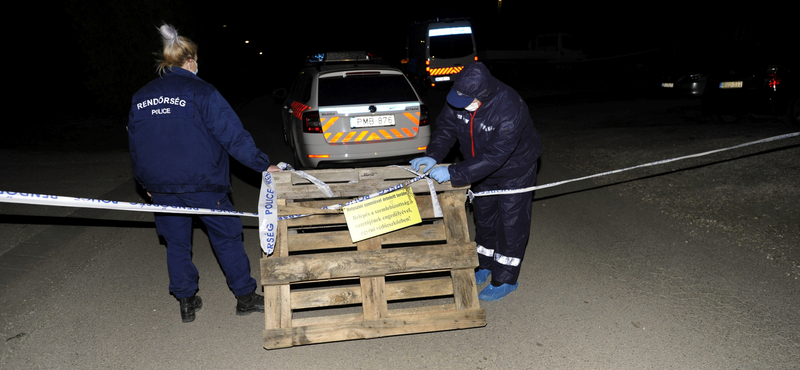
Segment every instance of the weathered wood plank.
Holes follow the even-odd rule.
[[[475,281],[475,276],[473,267],[466,269],[455,269],[451,271],[452,282],[456,309],[461,310],[479,308],[479,304],[477,288]]]
[[[309,233],[290,235],[288,239],[290,252],[354,247],[349,231],[344,230],[340,231],[333,231]],[[410,243],[423,242],[433,242],[446,240],[445,228],[443,224],[434,225],[430,224],[409,227],[379,236],[382,245],[386,245]]]
[[[458,244],[406,247],[379,250],[335,252],[318,255],[300,255],[285,257],[265,258],[261,260],[262,278],[262,285],[276,285],[302,281],[324,280],[333,278],[352,277],[371,277],[406,272],[466,268],[473,268],[479,265],[474,243]]]
[[[346,287],[333,287],[291,291],[292,310],[309,308],[332,307],[362,303],[361,289],[359,286],[350,286]],[[452,278],[441,277],[422,280],[386,282],[385,287],[386,299],[390,302],[395,300],[436,297],[454,295]]]
[[[344,216],[335,212],[306,212],[305,214],[315,214],[315,216],[286,220],[281,222],[287,222],[289,227],[312,226],[335,225],[346,223]],[[351,198],[338,198],[334,199],[330,199],[310,201],[299,201],[291,203],[286,207],[302,207],[316,209],[337,204],[343,204],[353,199]],[[415,197],[422,220],[435,218],[431,199],[429,194],[421,194]],[[279,215],[303,214],[303,212],[298,212],[284,211],[279,206]],[[323,213],[331,213],[329,214],[321,214]]]
[[[265,328],[284,328],[291,327],[291,322],[292,314],[291,305],[290,286],[287,284],[280,286],[264,286],[265,300]],[[273,258],[286,257],[289,255],[288,242],[288,230],[286,224],[278,222],[277,233],[275,248],[271,257],[262,258],[262,260]],[[278,207],[285,205],[285,200],[278,198]]]
[[[348,169],[314,170],[307,172],[321,181],[326,182],[336,197],[356,197],[365,195],[394,186],[415,177],[412,173],[396,167],[382,167],[384,168]],[[276,172],[272,174],[275,180],[277,196],[282,199],[305,199],[324,198],[323,194],[319,191],[315,185],[291,172]],[[441,184],[434,182],[434,186],[437,192],[458,190],[465,191],[469,186],[454,187],[448,182]],[[416,193],[430,192],[426,181],[422,180],[410,185]]]
[[[296,326],[327,325],[338,325],[363,320],[365,316],[360,313],[347,313],[337,315],[321,316],[305,317],[293,320],[292,323]],[[456,310],[455,305],[450,303],[436,305],[389,309],[389,317],[426,313],[452,311]]]
[[[469,241],[469,232],[466,217],[465,199],[459,194],[452,192],[440,194],[439,198],[443,213],[444,224],[447,225],[447,239],[449,243],[461,243]]]
[[[299,326],[288,328],[265,330],[263,336],[266,349],[279,348],[276,344],[286,343],[286,337],[291,337],[291,345],[299,345],[346,340],[371,338],[406,334],[481,327],[486,325],[486,319],[485,310],[481,309],[473,310],[450,311],[402,315],[374,320],[357,321],[335,325]]]
[[[385,286],[385,276],[374,276],[376,277],[360,278],[363,302],[362,303],[363,315],[366,320],[371,320],[386,317],[388,311],[388,307]],[[357,250],[360,252],[381,250],[380,237],[374,237],[369,239],[364,240],[357,243]]]
[[[359,312],[360,313],[353,313],[333,315],[300,318],[293,321],[294,325],[299,327],[304,326],[329,325],[339,325],[359,321],[363,321],[363,313]]]
[[[293,320],[293,324],[298,327],[302,326],[323,325],[338,325],[363,320],[363,315],[360,313],[343,314],[324,316],[306,317]],[[437,305],[432,305],[416,307],[412,307],[397,309],[389,309],[389,317],[396,317],[405,315],[429,313],[449,311],[455,311],[454,304],[441,304]]]
[[[304,207],[293,205],[287,205],[289,206],[278,207],[278,216],[283,216],[303,214],[339,214],[343,213],[343,209],[326,209],[318,208]]]
[[[403,181],[396,182],[369,182],[357,184],[328,184],[335,197],[357,197],[362,196],[397,185]],[[277,196],[283,199],[314,199],[325,198],[315,185],[295,185],[289,189],[277,190]],[[437,192],[442,191],[455,191],[465,193],[468,187],[451,187],[449,182],[441,184],[435,183],[435,188]],[[430,191],[426,181],[418,181],[410,185],[416,194],[426,193]]]
[[[351,169],[330,169],[312,170],[304,171],[309,174],[326,183],[355,183],[369,181],[405,181],[417,177],[413,173],[398,167],[386,166],[388,167],[379,167]],[[272,174],[275,182],[281,184],[311,184],[311,182],[291,172],[283,171],[285,172],[277,172]]]

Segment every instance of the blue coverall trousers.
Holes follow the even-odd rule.
[[[225,275],[229,287],[236,296],[246,295],[254,291],[257,286],[255,279],[251,278],[250,262],[245,252],[242,240],[242,223],[238,216],[198,216],[206,227],[212,248]],[[193,296],[198,290],[199,273],[192,261],[192,215],[155,213],[154,217],[158,233],[167,241],[167,260],[170,283],[169,290],[176,298],[185,298]],[[151,193],[155,204],[175,206],[227,210],[234,210],[227,193],[202,192],[173,194]]]
[[[524,193],[476,197],[473,202],[473,211],[476,230],[476,241],[479,258],[479,269],[490,269],[492,282],[498,284],[503,283],[512,285],[516,284],[520,273],[520,266],[525,253],[530,234],[533,191]],[[535,184],[538,165],[534,164],[528,173],[521,175],[525,180],[520,184],[509,185],[503,189],[523,188]],[[473,191],[479,192],[488,189],[483,189],[485,184],[477,184]]]

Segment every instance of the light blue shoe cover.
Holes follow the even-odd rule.
[[[475,273],[475,277],[476,283],[477,285],[481,285],[485,283],[488,278],[491,274],[491,270],[487,269],[478,269]]]
[[[496,301],[501,299],[507,295],[515,290],[518,286],[519,282],[518,282],[513,285],[507,284],[502,284],[500,287],[496,287],[490,284],[482,290],[479,294],[479,299],[485,301]]]

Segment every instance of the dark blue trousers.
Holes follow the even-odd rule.
[[[519,276],[521,262],[524,256],[530,233],[532,192],[516,194],[476,197],[473,203],[473,211],[476,228],[476,241],[479,257],[479,268],[491,270],[491,278],[493,282],[515,284]]]
[[[229,287],[236,296],[249,294],[256,289],[256,281],[251,277],[250,262],[245,252],[242,240],[242,223],[238,216],[198,216],[206,227],[213,250],[224,273]],[[176,298],[185,298],[193,296],[198,290],[199,273],[192,261],[192,215],[155,213],[154,217],[158,233],[167,241],[167,262],[170,281],[169,290]],[[226,193],[198,192],[175,194],[151,193],[155,204],[175,206],[228,210],[234,209]]]

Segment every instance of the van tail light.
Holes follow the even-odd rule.
[[[428,109],[426,105],[422,104],[421,106],[420,104],[420,114],[419,125],[420,127],[429,125],[430,121]]]
[[[303,113],[302,124],[302,128],[303,132],[308,133],[322,133],[322,127],[320,122],[319,113],[316,111],[307,111]]]

